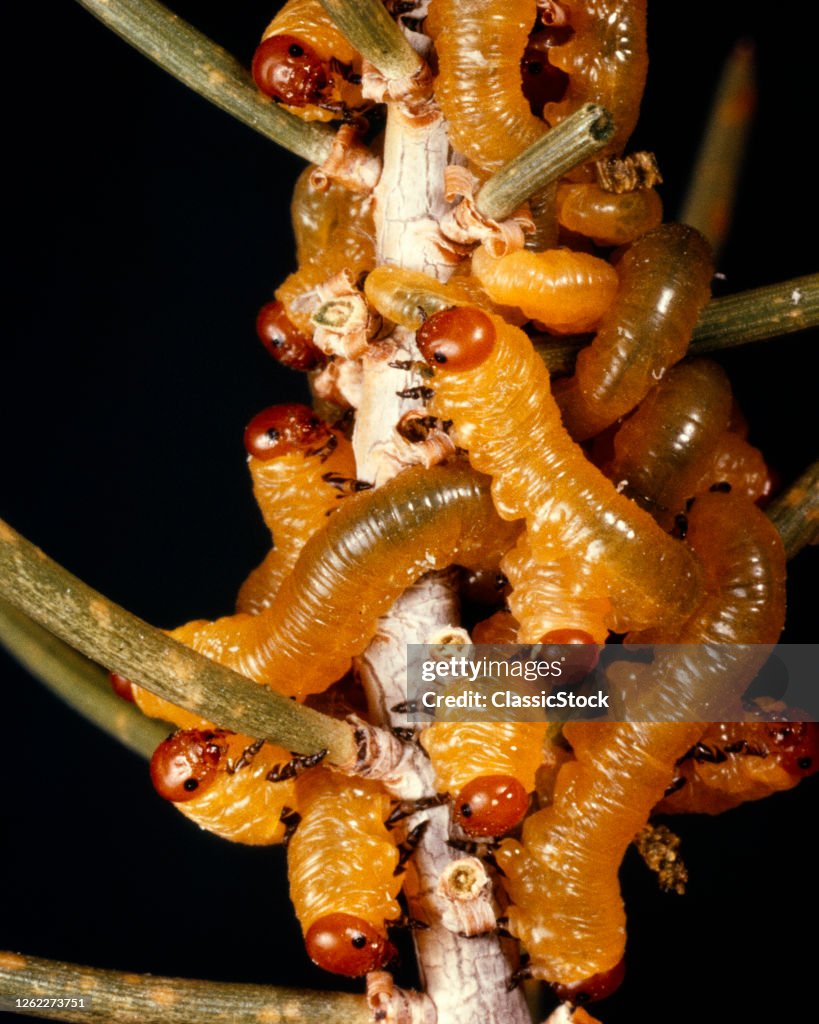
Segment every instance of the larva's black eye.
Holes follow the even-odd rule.
[[[245,430],[244,441],[248,454],[260,460],[265,461],[293,452],[318,447],[332,436],[329,428],[308,406],[292,403],[269,407],[256,415]]]
[[[501,836],[517,825],[525,815],[529,805],[529,797],[522,784],[510,775],[478,776],[462,789],[455,802],[455,818],[463,830],[470,836]]]
[[[259,89],[267,95],[291,106],[304,106],[318,101],[328,82],[324,63],[312,48],[290,35],[270,36],[262,42],[255,52],[252,65],[253,77]]]
[[[771,752],[788,774],[799,777],[805,777],[819,771],[819,723],[811,722],[784,722],[770,724],[767,728]]]
[[[279,362],[293,369],[306,371],[314,368],[324,360],[323,353],[314,344],[310,338],[300,333],[287,316],[282,303],[277,301],[264,305],[257,314],[256,325],[257,335],[269,353]]]
[[[172,802],[185,802],[201,795],[216,778],[220,760],[225,748],[222,743],[225,734],[217,731],[181,730],[161,743],[154,753],[150,766],[152,782],[159,795]]]
[[[418,331],[416,339],[421,354],[428,363],[442,370],[456,372],[474,369],[485,361],[493,349],[496,337],[495,327],[489,317],[480,310],[467,307],[442,310],[431,316]]]
[[[306,947],[309,957],[319,966],[328,971],[352,977],[357,977],[384,966],[395,954],[395,950],[386,938],[367,922],[360,918],[344,913],[334,913],[322,917],[310,927],[305,937]]]

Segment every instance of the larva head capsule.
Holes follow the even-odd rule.
[[[132,684],[128,679],[114,672],[109,672],[109,681],[114,692],[117,696],[126,701],[133,703],[135,701]]]
[[[324,361],[324,355],[314,344],[310,338],[300,332],[289,319],[281,302],[276,301],[265,304],[257,314],[256,325],[257,335],[271,356],[284,365],[296,370],[311,370]]]
[[[220,731],[180,730],[162,742],[155,751],[150,764],[151,778],[155,789],[163,798],[176,803],[192,800],[202,794],[216,778],[220,760],[226,749],[223,742],[225,734]]]
[[[796,777],[806,777],[819,771],[819,724],[814,722],[784,722],[770,724],[767,729],[771,751],[778,759],[783,769],[789,774]]]
[[[529,804],[529,797],[523,786],[516,778],[506,775],[476,777],[464,786],[455,802],[455,820],[468,835],[478,837],[495,837],[503,835],[516,826],[525,815]]]
[[[293,452],[319,448],[331,437],[330,428],[307,406],[293,403],[268,407],[254,417],[245,429],[244,442],[248,454],[262,461],[273,459]]]
[[[252,74],[258,88],[265,94],[290,106],[302,107],[319,101],[328,84],[328,78],[324,63],[312,48],[294,36],[278,35],[265,39],[255,52],[252,64]]]
[[[440,370],[456,372],[471,370],[482,364],[492,352],[496,337],[495,328],[490,318],[480,310],[469,307],[458,307],[438,312],[429,318],[418,331],[416,339],[421,354],[428,363]]]
[[[622,958],[614,967],[607,971],[601,972],[579,982],[568,985],[553,984],[552,988],[555,994],[561,1001],[570,1003],[576,1006],[604,999],[613,994],[621,985],[625,975],[625,962]]]
[[[397,954],[390,941],[369,923],[358,917],[344,913],[334,913],[322,917],[311,925],[305,937],[307,953],[316,964],[326,970],[351,977],[357,977],[381,968]]]

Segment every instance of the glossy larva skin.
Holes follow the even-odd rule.
[[[620,281],[618,294],[600,323],[593,343],[579,353],[574,377],[557,391],[563,420],[572,436],[581,441],[593,436],[633,409],[669,369],[684,356],[698,315],[709,298],[714,265],[709,244],[697,231],[684,225],[666,224],[637,240],[625,252],[616,267]]]
[[[283,580],[292,570],[306,541],[325,524],[327,516],[338,508],[345,495],[328,477],[338,480],[355,479],[355,463],[351,445],[341,434],[333,431],[334,445],[327,454],[310,450],[289,453],[275,459],[264,461],[250,457],[248,463],[253,483],[254,495],[266,524],[272,535],[274,545],[262,563],[250,574],[241,587],[237,600],[237,611],[257,614],[271,604]]]
[[[372,215],[372,202],[369,196],[354,194],[335,182],[324,191],[313,188],[311,181],[312,167],[308,167],[300,176],[295,187],[291,204],[291,218],[296,244],[297,270],[290,274],[276,290],[276,297],[284,306],[287,316],[301,333],[312,338],[314,327],[310,319],[320,302],[315,289],[342,271],[348,271],[353,281],[375,267],[375,231]]]
[[[560,768],[551,805],[526,820],[521,841],[506,841],[497,855],[513,905],[508,909],[509,927],[531,953],[534,976],[560,984],[572,984],[613,967],[622,959],[625,942],[625,918],[617,875],[624,852],[676,776],[678,762],[705,731],[704,724],[667,721],[689,707],[692,717],[708,698],[715,678],[731,679],[725,701],[737,700],[766,657],[764,645],[777,641],[784,622],[784,550],[774,526],[746,499],[718,493],[702,496],[692,510],[688,540],[706,568],[707,584],[696,611],[680,629],[654,631],[653,642],[694,644],[721,643],[723,648],[699,648],[680,669],[678,653],[661,654],[640,676],[640,688],[630,695],[630,709],[661,721],[640,723],[574,723],[563,728],[577,758]],[[679,671],[669,671],[671,658]]]
[[[449,124],[454,148],[465,155],[481,171],[494,171],[539,139],[551,126],[587,102],[596,102],[612,112],[617,129],[606,153],[618,153],[635,128],[647,69],[645,30],[645,0],[590,0],[561,2],[574,33],[566,43],[549,48],[549,62],[569,75],[567,94],[560,102],[546,104],[542,119],[532,113],[522,90],[520,64],[531,31],[535,28],[537,9],[533,0],[432,0],[427,28],[435,40],[439,66],[435,94]]]
[[[352,657],[361,652],[376,631],[377,622],[407,586],[424,573],[456,563],[493,568],[513,540],[517,530],[500,522],[493,508],[487,482],[461,463],[449,467],[411,468],[378,489],[351,496],[305,544],[291,573],[285,578],[270,605],[258,615],[238,614],[212,622],[196,621],[171,634],[202,653],[286,695],[300,699],[325,689],[348,670]],[[351,617],[350,608],[360,610]]]
[[[592,330],[610,307],[618,291],[618,274],[611,265],[597,257],[564,249],[549,249],[542,252],[520,250],[495,259],[482,247],[474,252],[472,259],[472,272],[495,303],[521,308],[526,317],[537,321],[552,331],[560,333],[580,333]]]
[[[656,191],[652,188],[618,194],[605,191],[597,185],[589,183],[561,184],[557,190],[556,208],[558,221],[563,228],[592,239],[600,246],[618,246],[630,243],[649,231],[659,226],[662,221],[662,203]]]
[[[631,417],[620,427],[614,438],[614,458],[606,468],[607,474],[624,492],[644,506],[668,529],[673,525],[675,515],[684,510],[685,502],[699,490],[698,481],[713,460],[719,441],[729,425],[732,402],[731,388],[726,374],[719,365],[709,360],[686,361],[672,369],[656,387],[652,389]]]
[[[543,746],[546,730],[546,723],[501,721],[503,722],[436,722],[429,726],[422,735],[422,743],[433,763],[438,791],[456,794],[469,782],[481,776],[506,775],[515,778],[528,793],[534,790],[535,773],[543,758]]]
[[[390,800],[376,783],[336,775],[322,768],[305,773],[296,783],[298,807],[301,819],[288,847],[288,869],[291,899],[305,936],[319,922],[334,915],[343,914],[366,923],[382,940],[381,945],[364,953],[387,953],[386,923],[400,916],[400,907],[396,900],[404,879],[395,873],[399,858],[396,836],[385,827],[384,820],[389,812]],[[341,970],[346,974],[360,974],[381,965],[376,963],[362,969]]]
[[[690,550],[664,533],[649,515],[620,494],[568,436],[551,393],[548,374],[526,334],[487,313],[497,335],[490,356],[476,368],[462,372],[435,371],[433,409],[437,415],[454,420],[459,444],[468,450],[472,465],[493,477],[492,496],[500,515],[511,520],[524,517],[534,558],[546,564],[560,557],[586,561],[612,607],[608,628],[622,629],[639,628],[636,623],[677,623],[686,617],[701,595],[701,566]]]

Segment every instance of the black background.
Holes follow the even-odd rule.
[[[5,11],[3,211],[5,243],[2,386],[2,496],[0,515],[90,584],[160,627],[228,612],[239,583],[264,552],[265,534],[251,497],[241,440],[244,423],[267,403],[304,395],[301,379],[273,365],[254,338],[253,315],[292,266],[287,200],[300,163],[189,92],[113,36],[75,3],[18,4]],[[0,948],[131,971],[230,980],[340,987],[308,963],[285,893],[282,851],[236,847],[201,832],[153,795],[143,763],[88,726],[1,656],[4,782],[0,816]],[[815,943],[801,936],[816,916],[815,848],[807,836],[818,787],[811,785],[712,820],[678,820],[692,880],[686,898],[659,895],[652,878],[630,854],[623,869],[630,914],[627,983],[600,1012],[608,1024],[626,1020],[761,1019],[785,1003],[798,1012],[811,1006]],[[761,102],[732,239],[720,263],[726,293],[814,270],[815,205],[806,144],[812,32],[801,30],[792,7],[788,27],[755,24],[752,4],[727,0],[705,7],[653,4],[650,22],[652,63],[643,120],[634,145],[656,150],[664,173],[667,217],[677,208],[721,59],[740,35],[758,39]],[[815,456],[810,335],[727,354],[723,358],[758,443],[787,483]],[[173,7],[247,63],[270,14],[266,3],[189,2]],[[815,641],[812,552],[793,563],[787,640]]]

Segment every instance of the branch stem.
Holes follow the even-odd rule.
[[[792,558],[802,550],[805,546],[819,542],[819,460],[810,465],[791,487],[772,503],[766,512],[782,537],[787,557]]]
[[[264,739],[298,753],[313,753],[327,748],[330,762],[346,764],[355,761],[354,729],[346,723],[301,706],[191,650],[104,597],[63,569],[0,519],[0,596],[78,651],[158,695],[230,730]]]
[[[713,300],[705,306],[694,329],[687,356],[695,356],[781,336],[819,326],[819,274],[812,274]],[[577,352],[589,342],[587,337],[561,337],[541,336],[535,339],[535,348],[551,374],[565,374],[573,372]]]
[[[714,252],[718,255],[729,232],[739,177],[745,157],[756,101],[756,90],[753,45],[748,41],[740,41],[726,61],[714,97],[679,220],[698,229],[710,242]]]
[[[690,355],[718,350],[791,333],[819,325],[819,274],[812,274],[713,300],[705,306],[695,327],[689,350]]]
[[[283,110],[258,91],[248,71],[230,54],[155,0],[79,0],[82,6],[118,35],[148,58],[203,97],[280,146],[314,164],[321,165],[330,156],[335,134],[328,126],[305,122]]]
[[[476,197],[477,210],[485,217],[498,221],[506,219],[528,198],[602,150],[614,134],[615,126],[613,118],[605,108],[594,104],[586,104],[544,134],[541,138],[486,181]]]
[[[173,727],[158,720],[146,718],[134,705],[123,700],[113,692],[106,672],[5,601],[0,601],[0,641],[21,664],[73,709],[134,752],[149,759],[159,744]]]
[[[399,79],[410,78],[423,67],[423,61],[414,50],[390,16],[381,0],[320,0],[324,9],[353,47],[388,79]]]
[[[372,1018],[364,995],[214,982],[122,973],[0,951],[0,1009],[14,1012],[16,999],[86,999],[86,1007],[79,1009],[51,1007],[17,1011],[54,1020],[95,1024],[196,1024],[257,1024],[267,1021],[287,1021],[291,1024],[325,1024],[329,1021],[343,1021],[347,1024],[370,1024]]]

